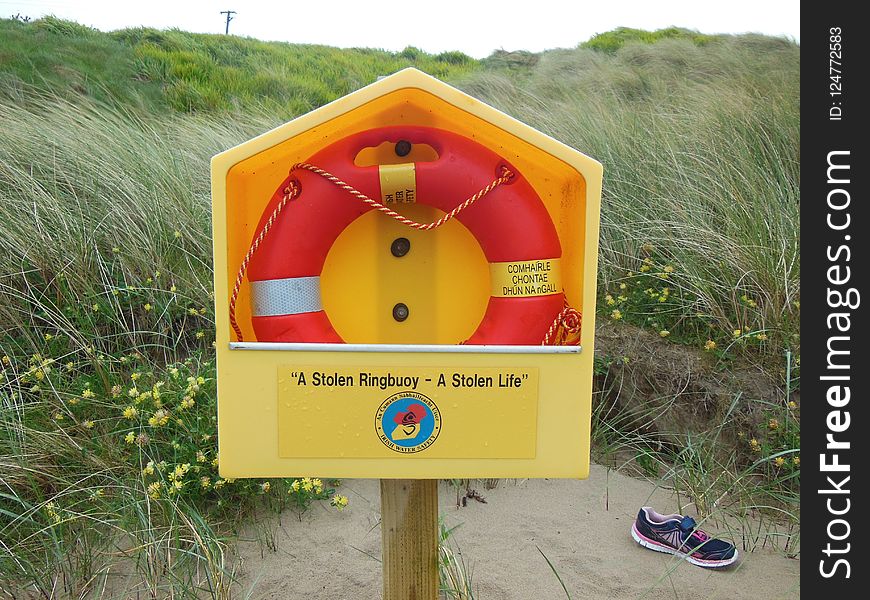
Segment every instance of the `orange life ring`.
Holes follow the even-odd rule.
[[[413,163],[416,201],[449,213],[457,204],[492,182],[507,167],[515,177],[455,217],[474,235],[491,265],[507,265],[527,280],[540,264],[559,263],[561,247],[556,229],[544,205],[532,186],[516,169],[492,151],[471,139],[440,129],[412,126],[395,126],[368,130],[339,140],[313,155],[308,162],[330,172],[371,198],[382,199],[389,191],[382,188],[382,166],[357,167],[353,162],[359,150],[386,142],[430,145],[438,154],[437,161]],[[372,207],[348,197],[348,192],[313,172],[291,173],[278,187],[265,211],[256,231],[262,231],[274,209],[283,200],[286,188],[295,178],[303,192],[286,207],[249,261],[247,272],[251,286],[252,324],[258,340],[274,342],[343,342],[321,306],[319,277],[332,244],[348,225]],[[550,287],[531,295],[495,295],[490,298],[484,315],[474,334],[464,343],[473,345],[492,344],[538,345],[566,304],[561,282]]]

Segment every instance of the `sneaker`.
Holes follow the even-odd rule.
[[[710,568],[718,568],[733,564],[737,559],[738,553],[734,545],[719,539],[712,538],[701,530],[696,528],[696,523],[693,518],[676,514],[662,515],[656,512],[650,507],[642,507],[639,512],[636,520],[631,529],[632,536],[637,543],[652,550],[677,555],[695,565]]]

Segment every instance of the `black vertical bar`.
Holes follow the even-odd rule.
[[[870,371],[867,367],[867,312],[870,308],[868,289],[870,222],[867,209],[868,145],[866,74],[867,41],[866,21],[858,14],[857,3],[806,3],[803,7],[801,38],[802,70],[801,85],[802,289],[801,424],[802,430],[801,587],[806,597],[845,598],[863,597],[868,588],[867,539],[868,440],[870,433],[867,412]]]

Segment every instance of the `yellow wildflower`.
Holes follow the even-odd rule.
[[[332,506],[336,507],[339,511],[343,510],[348,504],[348,499],[346,496],[335,494],[332,498],[330,502]]]
[[[785,459],[781,456],[779,456],[774,459],[774,463],[777,467],[781,467],[785,464]]]
[[[750,447],[752,451],[756,452],[760,451],[761,446],[760,445],[760,444],[756,438],[752,438],[749,442]]]
[[[170,288],[169,290],[171,293],[175,293],[177,291],[177,287],[173,284]]]
[[[205,333],[201,330],[199,331],[197,331],[195,335],[196,339],[202,339],[205,337]]]
[[[143,475],[148,476],[153,475],[155,471],[155,466],[153,461],[149,461],[146,465],[142,470]]]
[[[178,230],[175,230],[174,232],[174,236],[177,240],[178,239],[182,237],[182,233]]]
[[[196,458],[197,462],[206,462],[207,458],[204,452],[200,450],[196,452]]]
[[[188,310],[188,314],[192,316],[198,316],[198,313],[196,309],[194,308],[189,308]]]
[[[779,423],[777,419],[775,418],[771,418],[768,423],[768,428],[771,430],[777,430],[779,427]]]
[[[132,432],[129,432],[125,435],[124,440],[127,444],[133,444],[136,438],[135,433],[131,431]]]
[[[313,487],[313,483],[311,479],[307,477],[305,477],[302,481],[302,487],[304,491],[308,492],[312,491]]]
[[[640,272],[647,272],[651,270],[651,266],[645,264],[640,267]]]
[[[663,338],[667,337],[670,335],[670,331],[666,330],[661,330],[660,332],[659,330],[659,335]]]
[[[607,305],[611,305],[615,304],[615,301],[612,295],[608,294],[605,297],[605,301]]]
[[[622,283],[619,285],[619,289],[621,290],[625,290],[627,289],[627,285],[626,283]]]
[[[220,458],[216,457],[211,461],[211,466],[214,468],[218,468],[219,464],[219,459]]]
[[[611,312],[611,318],[614,320],[619,320],[622,318],[622,314],[620,310],[616,309]]]
[[[663,267],[663,270],[664,272],[669,274],[674,272],[674,267],[670,265],[667,265]]]
[[[78,405],[80,402],[79,398],[72,397],[74,398],[69,399],[68,404],[72,405],[73,406]]]
[[[90,420],[86,420],[82,422],[83,427],[87,429],[92,429],[95,425],[94,421]]]
[[[170,418],[169,412],[161,408],[156,411],[149,419],[148,422],[152,427],[156,427],[165,426],[168,422]]]
[[[200,478],[200,487],[203,489],[208,489],[211,485],[211,480],[208,476],[204,476]]]
[[[742,334],[742,330],[740,329],[735,329],[732,334],[734,338],[738,338],[741,337]]]
[[[798,407],[797,406],[796,402],[792,401],[789,401],[787,404],[788,408],[792,410],[794,410]]]
[[[290,487],[290,491],[293,492],[298,492],[300,488],[300,482],[299,480],[295,480],[291,483]]]
[[[148,495],[151,499],[156,500],[160,498],[160,494],[162,486],[162,482],[156,481],[148,485],[147,490]]]
[[[794,456],[792,460],[794,466],[800,467],[800,457],[798,456]]]
[[[57,421],[63,421],[65,418],[65,416],[61,413],[58,412],[54,414],[54,419]]]
[[[144,306],[144,310],[147,312],[151,311],[152,310],[152,306],[150,303],[146,303]]]
[[[716,342],[708,339],[705,343],[704,345],[704,349],[708,351],[713,351],[716,347]]]
[[[271,486],[270,482],[266,481],[262,483],[261,483],[260,487],[263,493],[267,493],[271,490]]]
[[[4,355],[2,358],[2,363],[7,366],[11,364],[11,360],[9,356],[8,355]]]
[[[765,341],[769,338],[768,337],[767,335],[763,333],[760,333],[756,335],[755,338],[760,341]]]
[[[44,334],[44,340],[47,341],[51,341],[54,337],[52,334],[48,333]]]
[[[54,502],[47,502],[45,506],[46,513],[49,516],[53,523],[58,524],[61,522],[61,518],[57,510],[57,508]]]
[[[225,484],[225,480],[221,479],[218,479],[218,480],[214,482],[214,486],[213,486],[215,490],[220,490]]]
[[[96,397],[95,396],[95,394],[91,389],[87,388],[82,392],[81,397],[87,399]]]
[[[133,406],[127,406],[123,411],[124,418],[131,420],[135,419],[138,415],[138,409]]]

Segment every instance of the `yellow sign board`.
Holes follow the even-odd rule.
[[[406,460],[440,458],[535,458],[537,428],[538,368],[329,368],[286,365],[278,368],[278,431],[279,455],[285,458],[362,457]]]
[[[297,476],[403,478],[543,477],[585,478],[588,474],[599,211],[602,169],[599,163],[446,84],[413,69],[403,70],[212,158],[212,180],[218,380],[219,466],[223,477],[284,477]],[[542,345],[559,326],[567,326],[563,305],[577,310],[580,344]],[[475,205],[436,228],[411,228],[408,224],[441,221],[485,181],[495,182]],[[469,147],[495,159],[465,161]]]

